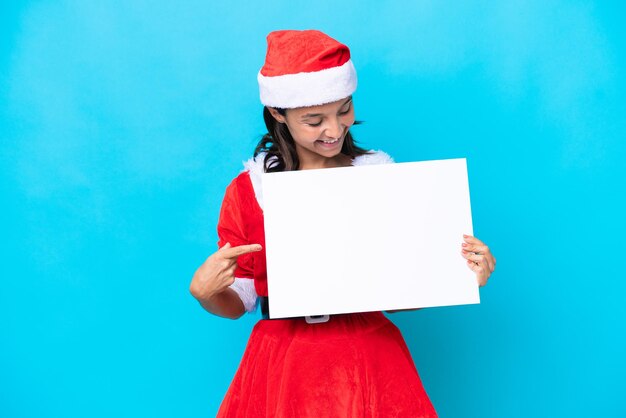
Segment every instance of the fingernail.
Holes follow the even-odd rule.
[[[469,245],[465,243],[462,243],[463,248],[464,247],[467,247]]]

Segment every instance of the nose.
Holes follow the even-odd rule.
[[[325,132],[325,136],[329,138],[334,139],[340,138],[343,132],[343,127],[341,122],[339,118],[329,118],[327,126]]]

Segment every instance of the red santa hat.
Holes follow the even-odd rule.
[[[258,75],[261,102],[266,106],[281,108],[292,108],[319,105],[339,100],[349,96],[356,90],[357,82],[356,72],[350,57],[350,52],[347,46],[317,30],[282,30],[271,32],[267,37],[267,50],[265,62]]]

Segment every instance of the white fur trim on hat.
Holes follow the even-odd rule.
[[[278,108],[294,108],[319,105],[336,101],[349,96],[356,90],[357,84],[356,71],[351,59],[340,66],[313,72],[305,72],[271,77],[262,75],[259,71],[258,76],[261,103],[266,106]]]

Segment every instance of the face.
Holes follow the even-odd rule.
[[[316,106],[288,109],[285,116],[279,114],[275,109],[269,108],[270,112],[278,122],[286,124],[294,140],[298,155],[301,160],[323,157],[330,158],[337,156],[341,151],[346,134],[354,122],[354,113],[352,97],[348,97],[335,102]]]

